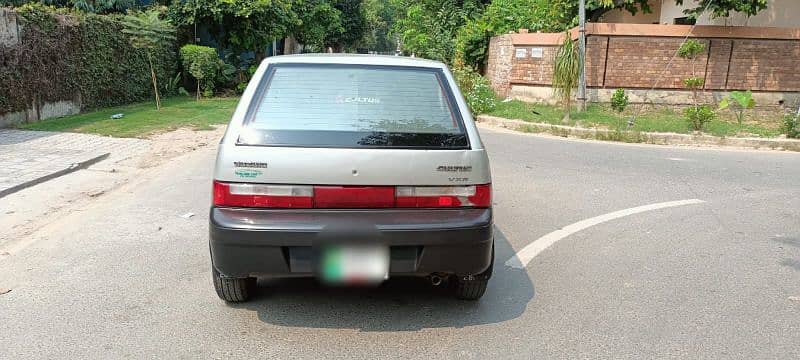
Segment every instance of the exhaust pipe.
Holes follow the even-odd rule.
[[[435,274],[430,276],[430,280],[432,285],[434,286],[438,286],[442,283],[443,279],[439,275],[435,275]]]

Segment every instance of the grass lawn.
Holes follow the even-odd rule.
[[[498,102],[496,108],[486,115],[527,121],[560,125],[575,125],[578,121],[582,127],[594,128],[617,129],[626,130],[627,122],[632,116],[635,110],[635,105],[629,106],[625,113],[620,115],[605,107],[598,105],[590,105],[585,112],[573,112],[569,123],[562,123],[564,113],[561,108],[543,104],[533,104],[515,100],[507,102]],[[773,137],[780,135],[780,119],[769,119],[758,122],[746,122],[742,127],[741,132],[734,118],[727,114],[720,114],[716,119],[706,125],[704,132],[718,136],[736,136],[738,132],[750,136]],[[643,112],[637,116],[634,126],[629,130],[646,132],[692,133],[682,113],[667,109]]]
[[[156,110],[154,102],[139,103],[122,106],[101,109],[96,111],[60,118],[44,120],[39,122],[19,125],[18,128],[34,130],[89,133],[119,137],[141,137],[172,130],[182,127],[187,127],[199,130],[209,130],[211,125],[227,123],[230,119],[239,99],[235,98],[211,98],[198,101],[189,97],[175,97],[162,100],[162,109]],[[111,115],[121,113],[125,116],[120,119],[111,119]]]

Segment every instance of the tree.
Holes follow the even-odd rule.
[[[361,0],[337,0],[334,6],[341,14],[341,25],[344,31],[331,33],[325,39],[326,46],[332,46],[338,52],[354,48],[362,38],[367,30],[367,25],[364,13],[361,6]]]
[[[296,2],[293,6],[292,10],[298,14],[299,21],[292,32],[297,41],[306,46],[317,51],[324,51],[326,38],[333,34],[341,34],[346,30],[342,25],[342,13],[339,9],[335,8],[333,0],[304,0]]]
[[[453,59],[455,48],[455,36],[458,29],[470,19],[479,16],[483,8],[483,2],[475,0],[393,0],[396,7],[400,10],[394,25],[394,32],[400,36],[403,49],[418,56],[450,63]]]
[[[191,29],[195,26],[206,25],[211,32],[215,34],[220,48],[230,49],[235,53],[254,51],[258,61],[264,57],[266,48],[274,40],[290,35],[292,30],[302,22],[292,6],[295,1],[289,0],[183,0],[174,2],[170,7],[170,17],[175,24]]]
[[[485,8],[480,17],[468,20],[457,32],[455,40],[455,50],[456,62],[461,63],[481,71],[485,65],[489,40],[493,36],[524,28],[534,32],[538,31],[549,32],[561,32],[576,25],[577,4],[576,0],[495,0]]]
[[[698,0],[696,7],[684,10],[685,14],[692,18],[698,18],[706,7],[711,13],[711,17],[728,17],[731,12],[740,12],[748,16],[753,16],[757,14],[761,11],[767,8],[768,0]],[[680,5],[684,5],[684,0],[676,0],[676,4]]]
[[[396,40],[392,30],[398,10],[391,1],[379,0],[364,0],[362,4],[367,25],[367,30],[362,39],[360,45],[369,49],[380,52],[393,52],[396,48]]]
[[[160,99],[157,81],[157,76],[152,63],[153,52],[163,48],[165,44],[175,39],[175,29],[168,20],[164,20],[160,18],[160,13],[156,10],[151,10],[137,14],[124,16],[122,33],[127,34],[133,47],[144,50],[149,65],[157,109],[160,109]]]
[[[689,60],[691,64],[691,77],[684,79],[684,86],[692,92],[692,97],[693,105],[685,110],[685,115],[693,130],[701,131],[706,123],[710,122],[716,114],[706,105],[699,106],[698,92],[701,91],[704,85],[704,79],[698,76],[696,72],[696,61],[699,55],[703,54],[706,50],[706,45],[694,39],[688,39],[679,47],[677,55],[680,57]]]
[[[196,100],[200,100],[201,94],[201,85],[206,94],[212,94],[214,86],[214,80],[221,68],[222,62],[219,58],[215,49],[210,47],[202,46],[192,44],[188,44],[181,47],[180,51],[183,65],[186,71],[190,73],[197,81]]]
[[[580,58],[577,47],[577,43],[573,40],[569,32],[564,32],[564,41],[557,51],[554,62],[554,67],[552,84],[557,96],[561,101],[565,108],[564,123],[569,122],[570,118],[572,97],[573,91],[577,88],[580,71]]]
[[[653,12],[649,4],[649,0],[586,0],[586,15],[588,21],[593,22],[598,22],[603,15],[608,12],[617,9],[621,9],[635,15],[640,11],[647,13]],[[577,4],[578,0],[572,0],[573,3]]]

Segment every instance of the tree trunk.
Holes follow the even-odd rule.
[[[199,101],[201,97],[200,88],[200,79],[197,79],[197,84],[196,97],[196,101]]]
[[[147,54],[148,63],[150,68],[151,74],[151,78],[153,83],[154,89],[155,98],[156,102],[157,110],[160,110],[160,98],[157,85],[157,79],[149,52]]]
[[[566,97],[565,102],[565,114],[563,118],[562,119],[562,123],[565,124],[569,124],[569,123],[571,119],[571,94],[570,94]]]

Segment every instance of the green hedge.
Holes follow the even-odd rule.
[[[0,46],[0,95],[0,114],[27,109],[33,104],[80,98],[83,110],[111,106],[153,99],[151,79],[145,53],[131,46],[126,35],[122,33],[122,16],[86,14],[36,5],[26,5],[15,9],[17,21],[21,29],[20,42],[12,46]],[[164,86],[178,71],[177,45],[173,43],[158,51],[153,60],[160,86]]]

